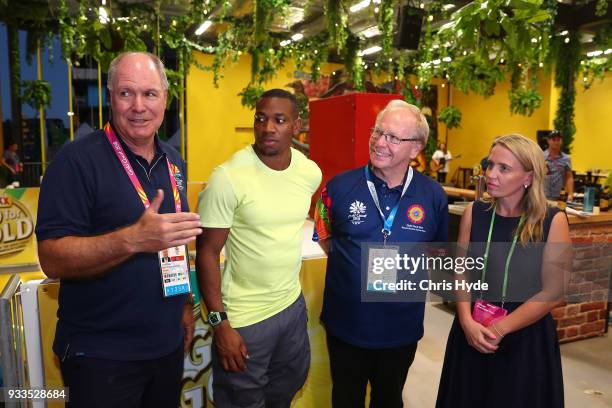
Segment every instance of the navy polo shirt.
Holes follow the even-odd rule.
[[[185,300],[184,296],[163,298],[159,263],[157,253],[139,253],[99,277],[81,280],[61,279],[59,298],[58,321],[53,350],[60,358],[67,354],[128,361],[158,358],[169,354],[182,345],[183,331],[181,324],[182,310]],[[49,165],[41,184],[36,231],[38,241],[68,236],[93,236],[106,233],[133,224],[141,217],[145,208],[130,180],[111,147],[103,131],[97,131],[65,145]],[[154,199],[157,189],[163,189],[165,194],[159,213],[172,213],[175,209],[166,156],[172,165],[180,196],[183,211],[188,211],[184,163],[174,148],[156,138],[156,153],[151,165],[143,158],[132,153],[116,132],[132,166],[150,201]]]
[[[367,187],[364,168],[360,167],[337,176],[329,181],[323,193],[322,201],[326,208],[331,238],[321,319],[330,334],[358,347],[369,348],[392,348],[411,344],[419,340],[423,334],[424,302],[361,302],[361,243],[383,243],[383,222]],[[427,176],[415,171],[411,182],[400,203],[388,242],[448,242],[448,207],[446,194],[440,185]],[[400,198],[403,185],[390,189],[384,181],[372,174],[383,214],[387,217]]]

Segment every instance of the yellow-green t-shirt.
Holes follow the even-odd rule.
[[[215,228],[229,228],[230,232],[225,247],[226,259],[221,281],[221,291],[223,303],[232,327],[244,327],[261,321],[282,311],[294,302],[300,294],[299,272],[301,268],[301,246],[303,238],[303,225],[308,212],[312,196],[321,181],[321,172],[317,165],[295,149],[291,149],[291,163],[287,169],[279,171],[269,168],[257,157],[251,145],[234,154],[228,161],[214,169],[206,189],[200,194],[198,210],[204,227]]]

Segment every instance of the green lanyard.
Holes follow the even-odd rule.
[[[507,291],[507,286],[510,262],[518,239],[519,232],[523,223],[524,219],[524,213],[520,219],[519,224],[515,233],[513,239],[505,264],[504,277],[502,292],[502,309],[505,302]],[[488,234],[487,243],[484,256],[484,266],[481,279],[484,283],[486,274],[488,262],[488,258],[493,229],[496,213],[495,208],[493,208],[489,230]],[[481,292],[481,299],[482,297],[482,290]]]

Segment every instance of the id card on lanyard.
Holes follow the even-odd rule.
[[[369,191],[383,223],[383,227],[381,231],[383,235],[383,244],[382,248],[369,248],[368,259],[367,291],[388,292],[394,293],[396,289],[389,289],[389,284],[395,285],[397,282],[397,267],[385,268],[380,273],[380,260],[377,268],[375,264],[377,259],[391,259],[395,260],[399,253],[399,246],[395,245],[387,245],[387,240],[391,233],[394,220],[400,205],[401,201],[409,186],[413,177],[413,169],[408,166],[408,173],[402,191],[401,195],[394,207],[390,211],[389,216],[385,218],[381,208],[380,203],[373,180],[369,164],[364,169],[367,184]]]
[[[190,293],[191,289],[189,277],[189,272],[188,253],[185,245],[182,245],[158,251],[158,256],[160,267],[162,290],[163,297],[167,297]],[[143,204],[146,210],[150,205],[150,202],[128,159],[122,146],[109,123],[104,126],[104,131],[109,142],[118,159],[122,165],[131,182]],[[172,170],[172,166],[167,157],[166,160],[174,200],[176,214],[182,211],[179,191]]]
[[[505,262],[504,275],[502,291],[502,302],[501,307],[493,304],[484,300],[481,291],[480,296],[475,303],[472,312],[472,318],[476,321],[487,327],[493,324],[497,321],[504,318],[508,314],[508,310],[504,308],[507,294],[507,289],[509,273],[509,269],[514,250],[524,221],[524,214],[522,214],[517,229],[515,232],[511,246]],[[489,229],[486,247],[484,255],[484,266],[481,278],[481,282],[485,282],[486,273],[488,264],[489,252],[496,212],[496,208],[493,208]]]

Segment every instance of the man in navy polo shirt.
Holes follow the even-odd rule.
[[[175,407],[179,404],[184,352],[193,335],[193,311],[187,295],[169,296],[162,286],[161,265],[168,265],[169,252],[193,240],[201,232],[199,216],[188,211],[184,162],[173,148],[159,140],[155,135],[163,120],[168,86],[163,64],[156,56],[146,53],[132,52],[119,55],[111,64],[107,75],[112,111],[112,123],[65,146],[50,164],[41,186],[36,230],[40,263],[47,276],[60,279],[58,321],[53,350],[58,357],[64,382],[69,389],[71,407]],[[173,258],[181,268],[181,257]]]
[[[427,121],[418,108],[400,100],[393,100],[378,115],[370,139],[370,162],[367,166],[348,171],[332,178],[323,190],[315,214],[315,237],[328,255],[326,281],[321,319],[326,329],[332,379],[332,406],[341,408],[363,407],[367,383],[371,384],[371,407],[402,407],[402,391],[408,370],[414,359],[417,343],[423,334],[424,302],[362,302],[361,247],[362,243],[438,242],[446,242],[448,238],[448,215],[446,194],[436,182],[408,166],[426,144],[429,131]]]

